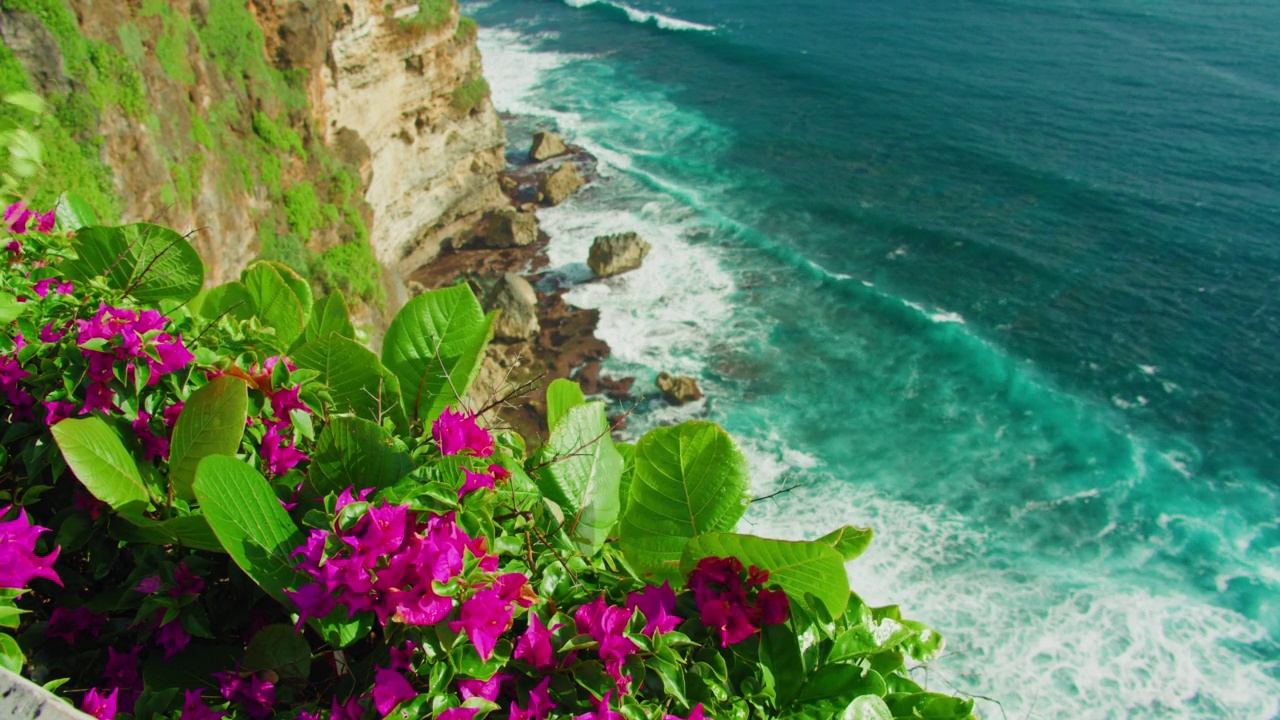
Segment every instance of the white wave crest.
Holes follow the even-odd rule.
[[[571,7],[580,8],[596,4],[604,4],[622,10],[632,22],[639,24],[652,23],[663,29],[678,31],[688,31],[709,32],[717,30],[716,26],[697,23],[680,19],[654,12],[639,10],[623,3],[606,0],[564,0],[565,4]]]

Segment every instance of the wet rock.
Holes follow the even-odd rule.
[[[508,272],[504,274],[497,282],[491,291],[486,305],[491,309],[496,309],[500,311],[494,326],[494,335],[496,340],[513,342],[526,340],[538,334],[541,329],[538,317],[538,298],[530,283],[517,274]]]
[[[553,172],[542,179],[538,186],[538,200],[551,205],[557,205],[564,201],[585,183],[572,162],[565,162]]]
[[[490,215],[481,236],[481,241],[484,246],[491,248],[504,248],[528,246],[538,239],[537,217],[529,213],[522,213],[510,208],[505,208],[496,211]]]
[[[655,384],[662,393],[664,399],[674,405],[681,405],[702,398],[703,394],[698,387],[694,378],[687,376],[675,376],[663,371],[658,377]]]
[[[560,137],[551,131],[539,131],[534,133],[532,145],[529,154],[530,159],[536,162],[540,162],[567,152],[568,148]]]
[[[609,277],[639,268],[652,246],[633,231],[619,234],[598,237],[593,241],[587,261],[589,267],[599,277]]]

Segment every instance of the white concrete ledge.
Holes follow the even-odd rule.
[[[67,702],[36,684],[5,669],[0,668],[0,719],[9,720],[95,720],[92,716],[81,712]]]

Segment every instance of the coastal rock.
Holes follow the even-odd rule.
[[[416,297],[426,292],[427,288],[421,283],[415,280],[408,280],[405,284],[406,295],[410,298]]]
[[[568,148],[560,137],[551,131],[539,131],[534,133],[532,145],[529,154],[530,159],[536,162],[540,162],[567,152]]]
[[[703,394],[698,387],[694,378],[687,376],[675,376],[663,371],[658,377],[655,383],[666,401],[674,405],[681,405],[702,398]]]
[[[556,170],[542,179],[538,186],[538,199],[550,205],[558,205],[566,199],[585,183],[572,162],[565,162]]]
[[[519,212],[511,208],[504,208],[491,214],[483,231],[482,242],[488,248],[505,248],[526,246],[537,240],[538,230],[536,217],[532,214]]]
[[[587,264],[596,275],[602,278],[616,275],[639,268],[652,246],[633,231],[619,234],[598,237],[594,240],[590,249]]]
[[[501,277],[491,291],[486,306],[500,311],[494,326],[494,336],[496,340],[516,342],[525,340],[539,333],[541,329],[538,317],[537,296],[529,282],[517,274],[508,272]]]

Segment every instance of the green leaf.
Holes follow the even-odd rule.
[[[885,703],[894,718],[923,718],[929,720],[964,720],[972,715],[973,701],[934,693],[914,693],[912,694],[892,694],[885,697]]]
[[[409,301],[394,318],[383,339],[382,363],[397,376],[400,381],[406,411],[413,417],[430,423],[450,405],[460,403],[479,371],[484,350],[492,336],[493,314],[485,315],[469,286],[462,284],[453,287],[427,292]]]
[[[291,358],[298,367],[319,372],[319,380],[329,388],[333,403],[330,412],[350,413],[379,424],[385,417],[390,417],[398,428],[407,428],[407,423],[401,403],[401,386],[397,376],[382,365],[375,354],[356,341],[331,332],[293,351]]]
[[[572,408],[584,404],[585,400],[582,390],[578,383],[571,380],[560,378],[551,382],[547,389],[547,421],[549,429],[553,431],[561,418]]]
[[[855,699],[842,716],[842,720],[892,720],[892,714],[889,708],[879,696],[873,695],[865,695]]]
[[[91,206],[81,197],[74,193],[64,193],[60,198],[56,207],[56,217],[58,226],[64,231],[75,232],[84,227],[96,225],[100,222]]]
[[[0,324],[6,324],[15,320],[23,314],[27,307],[27,303],[19,303],[13,294],[6,292],[0,292]]]
[[[745,457],[727,433],[712,422],[690,421],[674,427],[658,428],[646,433],[636,446],[635,463],[627,508],[620,525],[620,546],[629,563],[643,575],[680,582],[679,564],[687,541],[699,534],[732,530],[749,503],[749,476]]]
[[[306,320],[302,301],[290,285],[273,265],[261,261],[251,264],[241,276],[255,316],[267,327],[274,329],[277,341],[276,348],[282,350],[287,348],[302,334]]]
[[[5,604],[0,604],[0,627],[13,629],[18,627],[21,615],[28,613],[29,611],[21,609],[11,605]]]
[[[308,623],[320,636],[323,641],[334,648],[340,649],[348,646],[366,636],[371,630],[373,623],[372,615],[367,612],[358,612],[354,617],[350,617],[346,608],[339,605],[324,618],[313,618]]]
[[[310,342],[316,340],[332,333],[350,339],[355,339],[355,330],[349,316],[349,311],[344,298],[340,291],[335,290],[316,303],[305,329],[304,334],[305,341]]]
[[[819,542],[829,545],[840,553],[846,562],[852,561],[861,555],[871,544],[873,537],[873,530],[869,528],[860,528],[852,526],[844,526],[818,539]]]
[[[12,636],[5,633],[0,633],[0,667],[14,673],[21,673],[25,660],[25,655],[15,639]]]
[[[47,110],[47,105],[43,99],[35,93],[28,91],[16,91],[4,95],[3,99],[5,103],[10,104],[23,109],[35,115],[43,114]]]
[[[304,542],[304,536],[283,508],[264,477],[246,464],[233,458],[220,455],[212,455],[203,459],[197,470],[194,490],[207,519],[222,546],[246,574],[268,593],[288,607],[293,607],[282,590],[292,587],[298,576],[289,557],[291,552]]]
[[[91,416],[83,419],[65,419],[50,428],[69,468],[92,495],[122,514],[139,515],[150,507],[152,497],[140,474],[134,459],[110,426],[98,417]]]
[[[170,462],[170,481],[176,495],[185,500],[195,499],[192,487],[198,465],[203,458],[212,455],[234,455],[239,448],[246,424],[248,400],[248,387],[246,381],[227,375],[215,378],[191,394],[180,413],[172,434]]]
[[[805,597],[805,593],[811,593],[823,603],[832,616],[839,616],[844,610],[851,594],[842,556],[831,547],[822,543],[810,541],[787,541],[727,533],[712,533],[689,539],[681,561],[682,573],[687,574],[704,557],[736,557],[746,565],[754,565],[769,572],[770,583],[776,583],[793,599]]]
[[[214,287],[203,293],[197,311],[200,316],[211,321],[225,314],[240,320],[246,320],[253,315],[253,305],[247,289],[242,283],[235,281]]]
[[[625,516],[630,498],[630,489],[634,477],[635,459],[635,447],[634,443],[616,442],[615,447],[623,459],[623,467],[619,487],[620,509],[620,518]]]
[[[818,718],[843,717],[842,713],[859,697],[868,696],[877,697],[885,694],[886,686],[882,677],[874,671],[850,665],[827,665],[809,677],[795,703],[795,711],[787,717],[811,717]]]
[[[390,434],[380,426],[361,418],[335,417],[322,431],[318,439],[309,474],[310,481],[315,491],[322,496],[331,492],[339,492],[354,485],[357,489],[372,487],[379,490],[390,487],[414,469],[413,461],[407,453],[394,447]]]
[[[544,495],[561,506],[566,514],[565,528],[584,551],[594,552],[600,549],[617,521],[619,510],[619,486],[623,462],[611,439],[603,401],[596,401],[571,408],[553,430],[544,452],[549,456],[549,462],[537,472],[537,485]]]
[[[774,676],[778,707],[786,707],[797,694],[805,680],[805,670],[795,632],[786,624],[765,626],[761,630],[761,639],[759,653],[760,661]]]
[[[261,262],[274,268],[292,291],[302,307],[304,317],[309,320],[314,304],[314,296],[308,281],[287,265],[278,261],[268,260],[262,260]]]
[[[199,515],[172,518],[165,520],[151,520],[140,515],[124,515],[131,525],[119,524],[113,525],[111,529],[112,536],[120,540],[149,543],[156,545],[180,545],[187,548],[217,552],[225,552],[218,539],[203,516]]]
[[[269,670],[276,672],[283,679],[306,680],[310,673],[311,659],[311,650],[305,638],[290,625],[277,624],[264,627],[256,633],[246,648],[242,668],[253,672]]]
[[[116,227],[91,226],[81,228],[75,234],[71,244],[78,257],[63,262],[62,266],[69,277],[82,281],[101,275],[111,288],[128,292],[138,302],[148,303],[166,300],[185,302],[195,296],[203,285],[205,269],[197,251],[185,238],[170,229],[154,225],[140,223]]]

